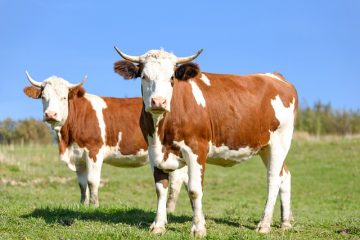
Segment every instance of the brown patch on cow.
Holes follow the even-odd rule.
[[[96,156],[103,143],[101,136],[100,128],[96,114],[90,103],[86,98],[82,96],[82,87],[77,90],[72,91],[73,95],[72,94],[71,99],[69,95],[69,112],[67,120],[63,126],[60,131],[61,137],[59,144],[59,149],[60,153],[64,153],[67,147],[74,143],[78,144],[82,148],[87,148],[89,152],[89,157],[96,161]]]
[[[162,184],[164,188],[168,188],[169,182],[169,178],[168,173],[166,173],[156,167],[154,167],[154,171],[153,175],[154,177],[155,183],[159,183],[158,182],[162,183]]]
[[[279,175],[282,176],[284,175],[284,170],[287,175],[289,172],[288,168],[285,163],[286,162],[284,162],[281,170]]]
[[[147,145],[141,131],[139,122],[142,109],[143,103],[141,98],[116,98],[102,97],[107,105],[107,108],[103,109],[104,120],[106,127],[106,145],[111,146],[117,146],[119,139],[119,132],[121,132],[121,141],[118,147],[120,151],[123,155],[136,154],[140,149],[147,150]]]
[[[37,99],[41,98],[42,90],[34,86],[28,86],[23,89],[23,90],[26,96],[27,95],[29,97],[36,99]]]
[[[139,65],[136,65],[130,61],[122,60],[123,61],[119,61],[115,62],[114,67],[114,71],[120,75],[126,80],[132,79],[136,78],[140,76]]]
[[[193,78],[199,75],[200,71],[198,64],[194,63],[187,63],[182,65],[181,65],[175,69],[175,78],[179,80],[183,80],[185,81],[191,78]]]

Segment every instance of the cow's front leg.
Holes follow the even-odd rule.
[[[76,163],[76,171],[78,182],[80,189],[81,194],[80,203],[83,204],[88,205],[89,203],[89,192],[87,176],[87,171],[86,162],[84,161],[79,161],[77,162]]]
[[[90,196],[89,203],[97,208],[99,205],[98,194],[98,190],[100,185],[101,171],[103,160],[98,158],[97,158],[95,162],[93,159],[89,158],[87,160],[87,169],[88,167],[87,176],[89,190]]]
[[[165,226],[167,222],[166,202],[167,196],[168,191],[169,179],[168,173],[166,173],[154,166],[153,171],[153,172],[157,197],[157,209],[156,216],[154,221],[150,227],[151,232],[159,234],[165,232]]]
[[[191,233],[196,237],[204,237],[206,234],[205,220],[202,208],[203,184],[203,179],[205,168],[205,163],[207,154],[207,145],[199,142],[192,148],[188,146],[183,142],[177,143],[180,148],[184,158],[188,166],[188,177],[189,175],[188,190],[189,196],[192,204],[193,210],[193,220],[192,224]]]

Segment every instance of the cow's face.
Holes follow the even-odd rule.
[[[128,61],[120,61],[115,64],[115,71],[121,75],[126,79],[130,79],[138,77],[141,77],[142,95],[145,107],[145,111],[149,112],[154,115],[160,115],[166,112],[170,112],[171,108],[170,104],[171,102],[173,90],[173,82],[176,75],[177,68],[177,64],[179,64],[192,61],[194,59],[200,54],[202,50],[192,56],[183,58],[179,58],[174,55],[163,50],[151,50],[143,55],[138,57],[135,57],[124,54],[117,49],[116,49],[120,55]],[[140,63],[136,65],[130,62]]]
[[[51,124],[53,127],[62,126],[65,122],[68,116],[69,108],[69,100],[72,96],[73,91],[78,91],[81,86],[83,82],[79,84],[74,85],[61,78],[53,76],[40,83],[33,81],[28,74],[29,81],[34,85],[25,88],[24,91],[27,96],[34,98],[41,98],[43,107],[43,120]]]
[[[142,70],[140,74],[141,79],[142,93],[143,101],[145,106],[145,110],[154,114],[160,114],[166,111],[170,112],[170,104],[172,96],[173,88],[172,80],[173,81],[174,70],[176,63],[176,58],[173,54],[160,50],[158,51],[154,50],[145,54],[142,58],[142,62],[143,66]]]

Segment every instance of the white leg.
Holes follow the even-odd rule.
[[[290,202],[291,200],[291,176],[290,172],[284,164],[284,168],[282,172],[280,189],[281,209],[281,219],[282,225],[280,226],[284,229],[288,229],[291,228],[292,215]]]
[[[87,177],[87,172],[86,163],[81,161],[78,161],[76,164],[76,169],[77,177],[80,189],[81,195],[80,203],[87,205],[89,204],[89,193]]]
[[[276,201],[277,196],[279,192],[280,186],[282,182],[282,177],[280,176],[284,161],[289,149],[291,141],[287,139],[283,139],[283,135],[277,133],[273,133],[271,137],[271,145],[264,150],[261,155],[265,163],[267,163],[267,177],[268,193],[267,200],[264,211],[262,219],[259,223],[257,227],[257,231],[264,233],[269,233],[271,229],[272,218],[273,216],[273,212]]]
[[[163,172],[163,171],[155,167],[153,170],[156,191],[157,197],[157,209],[156,216],[154,221],[150,227],[150,231],[157,234],[160,234],[165,232],[165,226],[167,222],[166,201],[168,190],[168,185],[169,181],[168,178],[168,174]]]
[[[99,205],[98,196],[98,189],[100,185],[101,171],[103,160],[99,158],[97,158],[95,162],[92,158],[88,158],[87,161],[87,166],[88,170],[87,175],[88,184],[90,195],[90,204],[95,206],[96,207],[100,206]]]
[[[170,213],[175,211],[176,205],[177,200],[183,183],[185,183],[186,188],[187,188],[188,182],[188,170],[187,166],[169,173],[170,187],[170,192],[169,197],[167,203],[167,212]]]

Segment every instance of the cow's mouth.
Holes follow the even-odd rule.
[[[162,114],[166,112],[167,110],[165,108],[159,107],[152,107],[154,108],[150,108],[149,111],[151,114]]]
[[[53,125],[57,125],[55,124],[59,123],[61,122],[55,119],[44,119],[45,122],[50,124]]]

